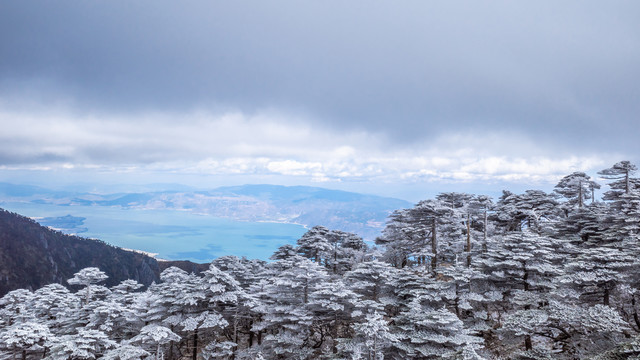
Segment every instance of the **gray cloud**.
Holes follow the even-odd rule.
[[[635,154],[640,148],[636,139],[637,116],[640,112],[640,24],[637,20],[640,4],[634,1],[498,2],[401,2],[341,1],[305,2],[114,1],[94,2],[80,1],[32,2],[17,1],[0,4],[0,96],[11,106],[68,102],[78,111],[119,114],[153,111],[178,113],[202,107],[211,111],[238,110],[249,114],[276,108],[334,128],[382,133],[397,143],[433,140],[444,133],[507,131],[539,138],[542,144],[569,152],[602,151]]]

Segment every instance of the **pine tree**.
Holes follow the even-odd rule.
[[[550,195],[540,190],[528,190],[524,193],[519,195],[503,190],[503,194],[494,208],[495,212],[490,217],[503,232],[520,232],[525,228],[537,233],[541,233],[548,228],[547,224],[553,223],[560,214],[557,201]]]
[[[359,263],[352,271],[346,273],[344,277],[345,282],[349,288],[361,297],[361,299],[358,304],[359,311],[355,312],[353,316],[365,315],[374,311],[383,314],[385,313],[385,307],[395,303],[391,286],[398,270],[385,263],[375,260]]]
[[[266,334],[261,343],[262,353],[270,358],[305,359],[313,353],[312,344],[315,335],[312,331],[313,315],[309,305],[311,293],[317,284],[326,280],[328,276],[325,269],[309,259],[302,258],[295,261],[281,260],[269,265],[276,270],[270,279],[265,279],[263,284],[258,285],[261,290],[256,292],[259,303],[257,309],[261,314],[261,318],[253,327],[252,331]]]
[[[493,319],[499,319],[511,312],[516,311],[526,318],[535,318],[536,310],[544,306],[546,294],[557,287],[554,282],[562,273],[562,264],[566,255],[571,252],[571,246],[566,242],[528,232],[503,236],[493,243],[479,261],[478,265],[480,270],[486,275],[487,286],[482,290],[484,298],[492,301],[487,308]],[[533,346],[532,339],[534,332],[524,333],[522,329],[515,332],[524,335],[524,350],[531,350]]]
[[[569,286],[577,290],[583,302],[590,304],[602,303],[604,305],[610,305],[612,293],[618,285],[626,283],[630,280],[628,270],[635,266],[638,254],[628,250],[633,245],[622,242],[612,242],[606,243],[596,242],[581,243],[578,249],[580,253],[565,265],[565,273],[559,281],[566,286]]]
[[[139,360],[148,359],[152,356],[149,352],[135,345],[130,344],[126,343],[122,343],[117,345],[112,349],[107,351],[101,359],[104,360]]]
[[[583,172],[575,172],[562,178],[559,183],[555,187],[553,191],[567,199],[564,209],[566,216],[574,207],[582,208],[585,204],[585,200],[591,199],[593,204],[595,198],[594,193],[595,189],[599,189],[600,185],[590,179],[592,178]]]
[[[54,339],[47,359],[96,359],[101,357],[108,350],[117,346],[116,342],[112,340],[102,331],[85,329],[80,328],[76,334],[64,335]]]
[[[84,303],[85,305],[89,303],[91,298],[91,286],[107,279],[108,277],[106,274],[95,267],[87,267],[74,274],[73,278],[66,280],[71,285],[77,285],[84,286],[85,295],[85,299]]]
[[[297,242],[297,252],[301,255],[319,264],[324,264],[323,260],[326,262],[332,247],[329,241],[330,230],[322,226],[315,226],[305,233]]]
[[[614,240],[623,240],[624,238],[637,237],[640,233],[640,210],[637,209],[640,204],[640,179],[632,177],[638,167],[628,161],[621,161],[608,168],[598,172],[604,179],[612,181],[608,184],[610,190],[604,193],[603,199],[609,203],[610,210],[608,218],[606,219],[605,232],[607,238]]]
[[[157,324],[151,324],[143,327],[140,331],[140,333],[131,339],[131,343],[140,343],[143,347],[151,352],[155,353],[155,359],[158,360],[164,358],[163,353],[164,355],[163,347],[172,342],[179,341],[180,337],[168,328]]]
[[[393,213],[383,232],[383,236],[376,239],[376,244],[386,246],[385,259],[392,261],[396,267],[403,267],[414,264],[427,266],[427,259],[430,259],[429,263],[432,273],[436,274],[439,259],[446,255],[452,258],[455,248],[463,244],[455,240],[455,233],[462,231],[462,225],[456,221],[455,213],[450,204],[434,200],[427,200],[420,202],[410,209],[400,210]]]
[[[34,321],[20,321],[0,330],[0,348],[12,353],[12,358],[16,358],[15,354],[20,353],[22,360],[26,360],[28,356],[37,354],[41,358],[46,352],[46,346],[48,342],[52,341],[54,337],[47,326]]]
[[[393,319],[397,330],[394,334],[398,341],[394,343],[394,348],[398,350],[391,358],[398,359],[440,359],[454,356],[456,352],[468,347],[475,351],[482,343],[482,339],[471,335],[457,316],[443,307],[438,309],[433,309],[423,305],[421,298],[417,298],[412,301],[407,309]]]
[[[356,309],[359,300],[359,296],[348,288],[340,278],[335,278],[325,281],[319,282],[315,285],[311,294],[308,306],[313,315],[313,320],[312,327],[314,334],[316,334],[314,347],[325,353],[337,353],[337,347],[340,339],[345,339],[352,336],[352,314]]]
[[[0,300],[0,326],[10,326],[18,322],[24,322],[33,318],[34,316],[29,305],[34,295],[31,291],[24,289],[19,289],[8,292]]]
[[[350,341],[344,342],[340,345],[340,350],[345,353],[351,355],[351,359],[380,360],[384,359],[386,350],[392,346],[397,340],[390,330],[389,324],[379,312],[373,312],[366,315],[362,322],[355,323],[353,326],[355,334],[354,338]]]
[[[611,201],[616,201],[623,194],[629,194],[633,188],[635,182],[630,176],[637,170],[636,166],[628,161],[622,161],[615,164],[611,167],[600,171],[597,173],[603,178],[607,180],[614,180],[608,186],[612,189],[604,194],[604,200]]]

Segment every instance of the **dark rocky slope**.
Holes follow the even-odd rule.
[[[126,279],[133,279],[147,286],[154,281],[158,281],[160,269],[156,260],[148,256],[109,245],[99,240],[93,240],[67,235],[40,225],[32,219],[0,209],[0,296],[12,290],[21,288],[36,289],[49,283],[59,283],[66,286],[66,280],[72,277],[74,273],[85,267],[98,267],[108,275],[109,279],[105,282],[105,286],[113,286]]]

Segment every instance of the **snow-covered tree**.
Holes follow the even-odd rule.
[[[348,288],[340,278],[334,278],[329,280],[320,282],[314,285],[310,298],[308,306],[313,316],[312,330],[314,334],[319,335],[314,338],[314,345],[320,352],[331,353],[336,353],[339,339],[349,338],[352,334],[352,326],[353,320],[352,315],[358,306],[359,296],[354,292]]]
[[[611,167],[600,171],[598,173],[601,177],[607,180],[611,180],[613,181],[607,185],[612,189],[604,194],[604,200],[613,201],[617,200],[622,194],[629,194],[631,190],[633,190],[636,181],[631,177],[637,169],[635,165],[628,161],[622,161],[615,164]]]
[[[386,247],[385,259],[392,260],[395,266],[402,268],[413,263],[419,266],[425,266],[430,265],[432,271],[435,275],[439,258],[447,255],[451,257],[456,251],[449,246],[462,246],[461,236],[457,241],[442,242],[445,240],[451,240],[453,235],[457,232],[461,233],[463,226],[456,219],[453,205],[436,200],[426,200],[420,202],[410,209],[398,210],[391,215],[382,236],[376,239],[376,244]],[[447,251],[443,255],[442,251]]]
[[[51,343],[51,349],[46,358],[51,360],[64,359],[96,359],[102,357],[106,351],[116,346],[116,342],[112,340],[102,331],[85,329],[80,328],[75,334],[63,335],[54,339]]]
[[[575,207],[581,208],[585,205],[585,200],[591,199],[593,203],[595,199],[594,191],[600,188],[600,185],[591,179],[591,177],[582,172],[575,172],[562,178],[555,187],[554,192],[564,197],[567,201],[564,210],[566,215]]]
[[[140,360],[149,358],[152,355],[147,351],[138,346],[127,343],[115,345],[117,346],[112,349],[107,351],[101,359],[106,360]]]
[[[554,197],[540,190],[528,190],[521,194],[515,194],[505,190],[494,208],[494,212],[489,218],[495,222],[496,226],[504,232],[521,231],[525,228],[535,232],[540,233],[547,229],[547,225],[553,222],[560,214],[560,210],[557,202]]]
[[[451,358],[459,351],[468,347],[474,350],[480,347],[483,341],[480,337],[471,336],[461,320],[445,308],[433,309],[423,305],[421,298],[416,298],[409,305],[408,309],[402,312],[393,319],[397,330],[393,333],[398,340],[393,346],[397,350],[392,357],[396,359],[434,359]]]
[[[392,285],[396,274],[398,270],[385,263],[375,260],[359,263],[353,270],[346,273],[344,277],[346,286],[361,297],[357,307],[361,308],[355,316],[361,313],[365,315],[374,311],[384,314],[386,306],[394,303]]]
[[[38,323],[34,321],[20,321],[0,330],[0,348],[12,353],[12,358],[16,358],[15,354],[20,353],[22,360],[26,360],[28,355],[34,354],[38,354],[40,358],[46,353],[46,344],[54,338],[49,329],[46,325]]]
[[[87,267],[74,274],[73,278],[66,280],[71,285],[75,285],[84,286],[85,296],[85,305],[89,303],[91,298],[91,286],[107,279],[108,277],[104,272],[99,269],[95,267]]]
[[[296,249],[297,248],[290,244],[286,244],[279,247],[270,258],[272,260],[287,260],[293,257],[298,256],[298,253]]]
[[[635,245],[622,242],[602,243],[589,242],[581,245],[575,258],[571,259],[565,266],[564,275],[557,281],[567,287],[571,287],[577,290],[580,297],[587,304],[601,303],[605,305],[611,305],[611,296],[618,285],[626,283],[630,280],[628,270],[637,266],[638,255],[636,251],[630,251]]]
[[[8,292],[0,300],[0,326],[10,326],[18,322],[23,322],[33,318],[34,315],[29,305],[34,295],[31,291],[24,289],[19,289]]]
[[[272,358],[307,358],[313,351],[312,347],[313,337],[312,330],[313,314],[309,306],[311,293],[317,284],[326,280],[328,276],[325,269],[309,259],[302,258],[298,261],[292,262],[285,260],[277,261],[269,265],[279,271],[273,273],[273,277],[264,281],[256,295],[260,302],[257,308],[261,315],[261,319],[253,325],[253,331],[259,334],[264,333],[261,345],[264,354]]]
[[[342,351],[351,355],[353,359],[380,360],[384,359],[385,350],[391,347],[393,343],[398,340],[390,330],[389,323],[382,315],[377,312],[367,314],[363,321],[353,325],[355,336],[351,341],[344,343],[341,347]]]
[[[323,264],[323,260],[326,261],[332,248],[328,238],[330,233],[330,230],[322,226],[315,226],[306,232],[297,242],[297,252],[301,255],[319,264]]]
[[[155,353],[155,359],[158,360],[163,359],[164,355],[163,347],[171,342],[180,341],[180,336],[171,331],[169,328],[155,324],[151,324],[143,327],[140,331],[140,333],[131,339],[131,343],[140,343],[143,347],[151,352]]]

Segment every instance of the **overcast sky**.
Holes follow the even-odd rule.
[[[301,1],[58,1],[0,1],[0,180],[35,180],[126,182],[185,182],[193,185],[274,182],[286,184],[310,184],[419,199],[426,189],[482,190],[512,184],[525,188],[550,186],[561,176],[579,170],[593,173],[620,160],[640,161],[640,2],[636,1]]]

